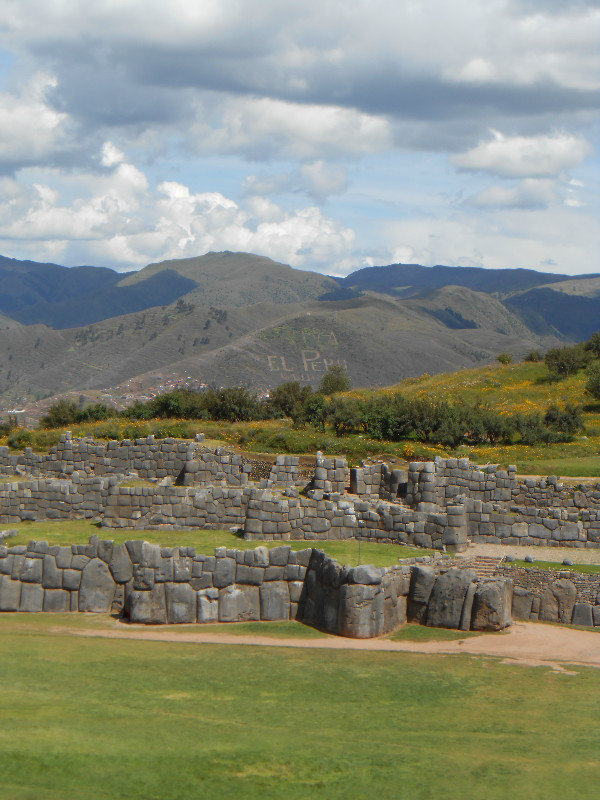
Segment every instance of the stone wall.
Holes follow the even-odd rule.
[[[34,478],[0,485],[0,524],[12,524],[23,520],[101,516],[106,527],[242,527],[247,539],[335,539],[356,538],[405,543],[440,549],[465,550],[468,534],[472,539],[491,543],[583,547],[600,547],[600,490],[593,486],[583,491],[563,487],[556,478],[518,482],[514,468],[499,471],[496,466],[479,467],[464,459],[438,459],[434,462],[412,462],[407,473],[378,462],[365,462],[350,472],[345,458],[326,458],[319,452],[314,477],[306,488],[296,456],[278,456],[267,477],[250,483],[251,463],[225,448],[208,449],[199,434],[196,441],[142,439],[102,444],[88,440],[74,440],[66,433],[48,455],[33,454],[11,455],[6,448],[0,448],[0,470]],[[129,488],[118,485],[131,473],[149,479],[153,486]]]
[[[312,549],[294,551],[288,546],[247,550],[216,548],[214,556],[200,555],[191,547],[166,548],[138,540],[119,544],[93,536],[88,545],[50,546],[45,542],[31,542],[28,546],[0,547],[0,611],[57,612],[73,611],[103,613],[120,610],[126,620],[145,624],[298,620],[331,632],[355,638],[370,638],[402,626],[408,616],[432,626],[484,629],[499,629],[510,624],[510,579],[502,578],[491,581],[481,580],[470,570],[451,569],[437,572],[432,568],[408,565],[384,568],[370,566],[344,567],[320,551]]]
[[[165,527],[190,528],[217,528],[242,527],[246,519],[246,509],[252,490],[223,486],[191,487],[169,486],[131,487],[114,486],[106,496],[102,522],[103,527],[116,528],[144,528],[149,529]]]
[[[269,473],[268,482],[268,486],[281,487],[292,486],[302,481],[302,479],[299,468],[299,459],[297,456],[285,455],[278,455],[274,464]]]
[[[532,546],[565,546],[581,548],[598,548],[600,541],[600,511],[596,509],[580,511],[574,508],[523,506],[518,506],[511,504],[487,503],[471,500],[464,500],[468,521],[468,532],[470,540],[498,544]]]
[[[438,513],[413,511],[397,503],[346,496],[326,498],[317,489],[305,496],[296,492],[280,493],[258,490],[251,493],[247,508],[247,516],[244,527],[244,536],[247,540],[274,539],[359,539],[414,544],[441,550],[448,548],[463,549],[466,545],[466,517],[462,504],[449,505],[445,510]]]
[[[512,580],[514,584],[512,607],[512,616],[516,619],[549,621],[588,626],[600,626],[600,574],[586,574],[567,569],[557,572],[532,568],[524,568],[508,564],[501,568],[501,573]]]
[[[0,484],[0,524],[9,524],[42,519],[71,519],[96,517],[102,513],[109,496],[109,487],[112,479],[105,478],[83,477],[74,474],[71,480],[36,479]]]
[[[251,470],[251,465],[243,460],[241,455],[231,453],[225,448],[218,447],[214,450],[203,449],[187,455],[191,456],[185,463],[181,472],[181,482],[185,485],[216,485],[243,486],[248,483],[248,475]]]
[[[343,494],[348,490],[350,479],[350,473],[346,458],[342,457],[329,458],[325,458],[321,452],[317,452],[315,475],[313,482],[313,488],[328,493],[338,493]]]
[[[390,469],[386,463],[362,461],[360,467],[350,469],[350,493],[359,495],[392,500],[405,497],[407,488],[408,476],[407,471],[396,469]]]
[[[470,462],[468,458],[436,458],[435,462],[412,462],[409,466],[407,490],[407,504],[412,505],[422,502],[432,502],[444,506],[447,501],[459,496],[483,502],[508,502],[521,506],[531,506],[539,508],[600,509],[600,483],[579,488],[566,486],[555,476],[517,480],[516,466],[509,466],[507,470],[499,469],[497,465],[479,466]]]
[[[73,439],[68,431],[61,436],[57,445],[46,454],[34,453],[29,447],[21,454],[12,454],[8,447],[0,446],[0,473],[11,474],[20,469],[32,475],[69,475],[74,472],[93,473],[98,476],[135,472],[142,478],[179,477],[187,463],[202,452],[203,434],[198,434],[195,441],[168,439],[158,441],[152,436],[135,440],[111,441],[104,443],[89,439]]]

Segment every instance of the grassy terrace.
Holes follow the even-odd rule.
[[[250,549],[262,544],[269,548],[288,543],[295,551],[312,546],[318,547],[343,564],[354,565],[359,563],[386,566],[394,564],[400,559],[431,554],[429,550],[389,544],[361,543],[354,541],[320,541],[314,540],[282,542],[247,542],[229,531],[221,530],[200,530],[196,531],[174,530],[141,530],[100,528],[97,524],[82,520],[25,522],[14,526],[2,526],[18,530],[18,535],[7,539],[7,545],[26,544],[31,540],[46,541],[50,544],[86,544],[92,534],[119,542],[135,539],[141,539],[166,546],[195,546],[197,553],[212,554],[214,548],[222,546],[238,549]]]
[[[506,664],[492,658],[191,644],[96,638],[93,629],[118,624],[81,615],[0,615],[2,694],[1,748],[4,756],[0,797],[21,800],[76,798],[80,800],[179,800],[183,797],[308,798],[378,797],[382,800],[426,800],[440,795],[467,800],[517,800],[565,797],[585,800],[597,797],[600,696],[600,670],[577,667],[568,674]],[[75,635],[84,627],[87,636]]]
[[[600,565],[592,564],[575,564],[568,566],[558,562],[540,561],[535,561],[531,563],[520,560],[513,562],[515,566],[533,569],[537,569],[551,571],[572,571],[587,574],[600,574]],[[531,551],[534,552],[534,547]]]

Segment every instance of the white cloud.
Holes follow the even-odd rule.
[[[48,75],[37,73],[30,80],[19,95],[7,92],[0,93],[0,162],[19,165],[36,163],[53,155],[61,143],[67,115],[51,108],[46,101],[47,93],[56,86],[56,79]]]
[[[306,184],[308,192],[317,199],[322,200],[333,194],[341,194],[346,190],[348,183],[346,172],[342,167],[335,165],[328,165],[322,160],[304,165],[301,170],[302,176]]]
[[[429,217],[391,222],[384,226],[383,235],[394,255],[394,260],[412,261],[427,265],[437,264],[495,268],[514,267],[525,267],[560,273],[573,274],[593,271],[600,234],[600,227],[595,217],[559,205],[549,210],[534,210],[526,211],[519,209],[497,210],[492,219],[462,214],[454,218],[441,219]]]
[[[469,199],[468,204],[482,208],[521,208],[525,209],[540,208],[546,208],[556,200],[555,188],[557,183],[551,179],[526,179],[513,186],[496,185],[488,188]]]
[[[359,156],[384,150],[391,146],[391,132],[388,120],[351,109],[332,106],[306,105],[265,98],[234,98],[223,105],[220,123],[214,129],[202,121],[190,131],[190,140],[199,152],[244,153],[251,159],[274,158],[289,158],[303,160],[312,160],[320,156],[336,159],[345,156]]]
[[[337,163],[328,163],[321,159],[317,161],[304,164],[299,170],[294,170],[290,172],[267,175],[250,175],[244,181],[242,187],[244,193],[251,196],[305,193],[318,202],[324,202],[329,196],[342,194],[346,191],[348,184],[346,169]]]
[[[475,148],[465,153],[453,156],[451,159],[454,164],[465,169],[485,171],[508,177],[531,177],[554,176],[562,171],[576,166],[581,163],[591,151],[589,143],[581,137],[561,133],[528,137],[522,136],[505,136],[497,131],[492,131],[493,139],[478,144]]]
[[[103,146],[103,164],[113,164],[111,171],[101,175],[78,176],[79,195],[69,203],[64,202],[62,194],[72,194],[74,185],[64,181],[56,171],[47,173],[48,183],[23,184],[5,179],[0,185],[0,246],[18,246],[21,252],[28,252],[35,240],[39,257],[51,254],[73,264],[70,253],[86,253],[86,259],[125,266],[142,265],[157,259],[191,256],[211,250],[237,250],[261,253],[297,266],[328,268],[330,263],[338,263],[349,256],[354,242],[354,232],[322,214],[318,208],[312,206],[287,212],[267,198],[253,196],[242,206],[218,192],[193,192],[182,183],[166,180],[153,189],[144,173],[123,159],[123,154],[110,144]]]
[[[124,153],[120,150],[111,142],[108,141],[103,144],[101,162],[104,167],[111,167],[124,161]]]

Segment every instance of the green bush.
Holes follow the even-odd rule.
[[[586,391],[593,397],[596,399],[600,399],[600,363],[595,363],[588,368],[587,373]]]
[[[565,379],[570,375],[574,374],[584,367],[591,360],[591,353],[586,348],[585,344],[581,344],[570,347],[558,348],[553,348],[546,353],[544,360],[550,376],[554,379],[559,380]]]
[[[600,358],[600,331],[596,331],[585,344],[585,348],[596,358]]]
[[[333,365],[324,375],[319,386],[319,392],[325,395],[331,395],[337,393],[348,391],[351,387],[350,380],[346,371],[341,365]]]
[[[502,364],[505,365],[512,363],[513,359],[511,354],[506,352],[504,352],[499,354],[496,358],[497,361]]]
[[[571,437],[584,429],[583,421],[581,411],[578,407],[568,404],[562,409],[555,404],[551,404],[547,409],[544,416],[544,424],[550,429],[566,436]]]
[[[533,349],[526,355],[524,360],[527,362],[540,362],[543,357],[539,350]]]
[[[27,446],[31,446],[33,439],[32,432],[24,428],[19,427],[12,431],[7,440],[8,446],[12,449],[20,450]]]

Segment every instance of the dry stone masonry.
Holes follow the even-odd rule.
[[[45,542],[31,542],[28,546],[0,547],[0,611],[118,613],[131,623],[160,624],[298,620],[323,630],[351,638],[370,638],[394,630],[412,618],[431,626],[481,630],[499,630],[511,624],[512,581],[506,577],[481,581],[472,570],[444,569],[406,564],[388,568],[342,566],[321,551],[313,548],[295,551],[288,545],[241,550],[216,548],[213,556],[196,554],[192,547],[163,547],[136,539],[120,544],[94,536],[87,545],[50,546]]]
[[[296,456],[279,456],[263,469],[225,448],[208,448],[201,433],[192,441],[149,437],[132,441],[100,443],[66,434],[48,454],[14,454],[0,447],[0,526],[31,520],[94,518],[106,529],[225,528],[236,529],[247,542],[346,539],[409,544],[452,553],[466,550],[468,539],[494,543],[595,548],[600,547],[600,485],[570,488],[555,477],[519,480],[514,467],[478,466],[462,458],[410,463],[407,470],[392,469],[382,462],[366,461],[351,470],[343,457],[327,458],[318,452],[314,474],[307,476]],[[208,585],[208,570],[197,566],[220,558],[239,559],[239,555],[204,557],[185,554],[180,547],[175,556],[160,554],[160,564],[127,553],[133,572],[118,581],[108,559],[88,548],[99,547],[105,557],[114,545],[93,543],[70,551],[73,565],[64,566],[66,551],[3,549],[3,591],[9,606],[86,607],[88,578],[83,582],[84,598],[76,597],[87,560],[96,560],[89,572],[102,577],[109,595],[107,570],[115,584],[110,604],[120,603],[135,616],[137,601],[156,607],[157,597],[165,601],[163,618],[170,619],[182,593],[210,591],[210,595],[195,595],[196,614],[220,613],[221,596],[212,596],[226,586]],[[315,554],[309,577],[281,577],[274,581],[302,582],[302,601],[287,583],[289,612],[333,632],[360,630],[385,631],[401,611],[407,574],[384,572],[378,584],[357,580],[355,574]],[[516,570],[496,576],[496,588],[487,587],[485,603],[469,578],[461,604],[456,600],[452,620],[460,613],[463,624],[487,603],[508,605],[505,579],[515,581],[515,615],[533,619],[587,620],[599,625],[600,587],[594,588],[592,576],[564,575],[558,589],[547,575],[533,586]],[[260,608],[261,595],[252,589],[275,578],[249,583],[236,578],[223,608]],[[166,559],[175,572],[196,564],[188,589],[167,590],[168,584],[182,581],[156,578]],[[284,567],[292,574],[309,567],[290,556],[289,564],[240,563],[240,575],[258,575],[257,570]],[[437,598],[431,610],[428,602],[411,599],[414,618],[422,618],[427,605],[427,619],[436,620]],[[355,602],[375,613],[376,622],[361,622],[346,610]],[[45,585],[40,560],[48,564],[46,575],[52,575],[52,558],[63,572],[59,585]],[[17,603],[14,582],[24,584]],[[574,597],[572,607],[562,598],[565,591]],[[113,550],[126,563],[121,545]],[[278,586],[280,603],[286,592]],[[420,585],[415,597],[425,596]],[[29,565],[22,574],[23,558]]]
[[[65,435],[46,456],[29,451],[17,456],[0,447],[0,472],[15,478],[0,484],[0,525],[35,519],[99,517],[107,527],[240,527],[248,539],[360,539],[413,544],[441,550],[464,551],[468,539],[492,543],[599,548],[600,544],[600,485],[583,488],[566,487],[556,477],[518,481],[515,468],[479,467],[464,459],[438,459],[434,462],[412,462],[406,472],[378,462],[366,462],[350,471],[345,458],[326,458],[318,452],[314,475],[307,481],[295,456],[277,456],[266,478],[249,479],[255,465],[225,448],[208,449],[199,433],[195,441],[142,439],[102,444]],[[147,486],[122,486],[126,478],[146,480]]]

